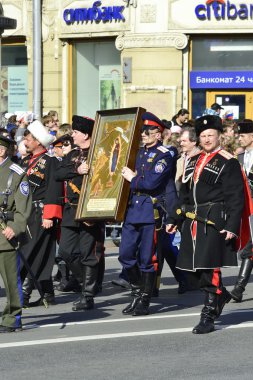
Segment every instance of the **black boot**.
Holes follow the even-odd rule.
[[[29,305],[29,300],[32,292],[34,289],[34,285],[33,280],[27,277],[26,277],[22,287],[23,295],[23,308],[29,308],[30,304]]]
[[[126,315],[131,314],[132,314],[141,296],[141,273],[137,264],[134,267],[127,269],[127,273],[129,280],[131,288],[131,293],[132,299],[131,303],[126,306],[122,311],[122,313]]]
[[[202,309],[200,321],[198,325],[196,325],[192,331],[192,333],[197,334],[206,334],[211,332],[215,330],[214,321],[217,316],[218,300],[218,295],[214,293],[210,293],[206,292],[205,301],[203,309]]]
[[[217,319],[221,314],[224,307],[226,303],[229,303],[231,299],[232,298],[230,294],[226,289],[225,287],[222,287],[222,292],[219,296],[218,294],[217,310],[216,317]]]
[[[141,295],[140,299],[139,299],[135,308],[132,315],[135,316],[148,315],[149,313],[149,309],[150,301],[152,294],[155,282],[156,276],[156,272],[142,272],[142,278]]]
[[[159,291],[160,287],[161,275],[159,275],[157,274],[155,282],[155,285],[152,292],[152,297],[159,297]]]
[[[103,254],[100,259],[99,261],[98,268],[97,282],[96,284],[95,295],[101,292],[102,292],[102,286],[104,277],[105,267],[105,258]]]
[[[96,288],[98,273],[98,265],[94,266],[96,267],[84,266],[83,267],[83,279],[82,292],[81,296],[77,301],[73,302],[73,305],[72,310],[74,311],[89,310],[94,308],[94,297],[96,292]]]
[[[237,280],[233,290],[230,293],[233,299],[237,302],[241,302],[243,297],[243,293],[248,282],[252,271],[253,265],[253,261],[249,258],[245,258],[244,260],[243,258],[241,265]]]

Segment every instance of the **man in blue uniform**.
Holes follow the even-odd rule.
[[[156,229],[162,228],[162,219],[164,212],[164,198],[168,179],[172,174],[173,160],[171,154],[167,148],[162,145],[161,136],[164,126],[161,120],[151,113],[147,112],[142,115],[143,123],[141,134],[143,147],[139,150],[136,161],[135,173],[127,167],[122,168],[122,174],[125,179],[130,182],[130,187],[131,191],[129,205],[126,214],[122,232],[122,237],[119,254],[119,260],[124,268],[127,272],[132,291],[132,302],[123,310],[123,314],[131,314],[134,316],[149,314],[149,305],[156,276],[157,264],[155,257],[155,251]]]

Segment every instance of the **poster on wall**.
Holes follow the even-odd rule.
[[[9,66],[8,69],[8,112],[23,111],[28,110],[28,70],[27,66]]]
[[[111,66],[113,65],[106,65],[104,66],[100,66],[99,69],[100,96],[100,110],[115,109],[120,108],[120,83],[121,79],[120,75],[121,69],[120,65]]]

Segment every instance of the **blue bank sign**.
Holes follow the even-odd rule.
[[[228,0],[227,1],[223,0],[207,0],[205,4],[200,4],[195,7],[195,13],[197,18],[201,21],[211,20],[213,19],[218,21],[223,20],[238,20],[236,19],[245,20],[253,20],[253,4],[246,4],[244,3],[236,4]]]
[[[240,89],[253,88],[253,71],[231,71],[223,72],[225,71],[220,72],[218,71],[212,72],[197,71],[199,72],[192,71],[190,74],[190,89],[207,89],[216,88],[214,89],[220,88],[229,89],[227,88]]]
[[[91,8],[85,8],[65,9],[63,13],[63,18],[66,24],[69,25],[76,23],[92,22],[95,21],[96,23],[103,22],[111,22],[112,20],[119,21],[125,21],[123,14],[122,14],[125,8],[124,6],[117,6],[101,7],[101,1],[95,1]]]

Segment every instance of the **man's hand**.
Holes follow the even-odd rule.
[[[1,233],[7,238],[5,239],[10,240],[15,237],[15,234],[12,228],[8,226],[7,226],[3,232]]]
[[[45,229],[50,229],[53,225],[53,220],[47,219],[43,219],[42,223],[42,227]]]
[[[177,229],[177,226],[176,226],[172,224],[167,224],[165,228],[167,233],[172,234],[176,233]]]
[[[85,162],[84,162],[79,166],[78,166],[77,170],[78,174],[82,175],[87,174],[88,174],[89,170],[89,165]]]
[[[224,230],[223,230],[219,232],[222,234],[226,234],[225,240],[230,240],[235,237],[237,236],[231,232]]]
[[[131,170],[131,169],[127,167],[123,167],[122,171],[122,175],[127,181],[131,182],[131,181],[136,175],[136,173]]]

